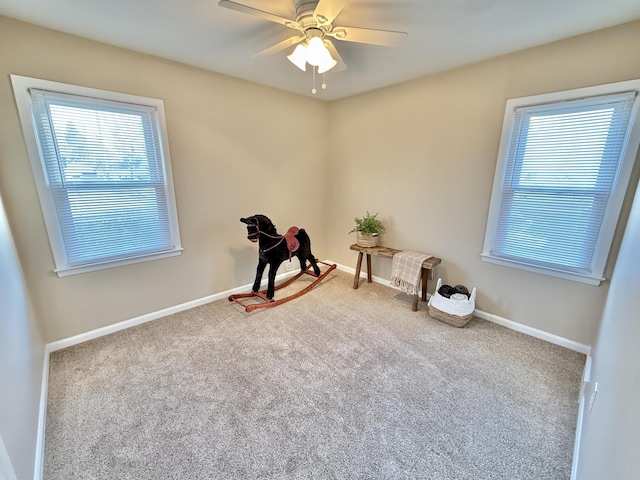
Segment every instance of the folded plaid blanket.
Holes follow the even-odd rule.
[[[419,291],[421,278],[421,268],[424,261],[432,257],[432,255],[425,254],[417,252],[405,251],[394,255],[392,261],[392,272],[391,285],[398,288],[403,292],[412,295],[417,295]]]

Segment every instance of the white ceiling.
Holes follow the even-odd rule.
[[[327,89],[318,91],[316,98],[326,100],[338,99],[484,59],[638,19],[640,19],[640,0],[352,0],[334,21],[334,25],[401,31],[408,32],[407,46],[396,48],[333,41],[348,68],[344,71],[326,74]],[[289,50],[267,57],[253,57],[256,53],[296,33],[292,30],[278,24],[220,7],[214,0],[0,0],[0,14],[94,40],[166,58],[311,97],[312,73],[300,71],[285,58]],[[243,0],[247,5],[293,19],[292,0]]]

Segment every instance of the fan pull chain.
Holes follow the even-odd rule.
[[[316,84],[316,79],[315,81],[316,75],[316,67],[312,67],[313,77],[313,83],[311,92],[315,95],[317,92],[315,84]]]
[[[316,68],[318,67],[312,67],[312,72],[313,78],[312,89],[311,91],[314,96],[317,93],[316,84]],[[325,90],[327,86],[326,83],[326,72],[323,72],[322,76],[322,80],[321,89]]]

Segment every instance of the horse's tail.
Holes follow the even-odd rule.
[[[297,255],[300,260],[302,270],[306,270],[306,261],[308,260],[312,265],[316,276],[320,276],[321,272],[316,262],[317,261],[311,250],[311,243],[310,238],[304,229],[300,228],[295,236],[298,240],[300,246]]]
[[[310,242],[310,239],[304,228],[300,228],[295,236],[300,242]]]
[[[311,243],[310,238],[305,229],[300,228],[295,236],[298,239],[301,250],[301,252],[304,252],[303,257],[312,256],[311,249]]]

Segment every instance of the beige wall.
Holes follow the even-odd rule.
[[[329,255],[334,261],[355,266],[356,255],[347,248],[356,239],[345,234],[353,227],[353,217],[368,211],[378,214],[388,228],[382,243],[397,248],[425,252],[443,258],[437,272],[446,283],[476,286],[478,290],[477,307],[484,311],[588,345],[594,341],[609,283],[597,287],[485,263],[480,261],[506,99],[618,81],[640,78],[640,56],[637,51],[640,40],[640,21],[614,28],[524,51],[337,102],[331,104],[332,154],[329,158],[333,181],[329,185]],[[390,260],[374,259],[374,274],[390,279]],[[639,161],[631,185],[637,183]],[[609,261],[607,272],[610,277],[613,262]],[[614,242],[619,246],[620,234]]]
[[[295,223],[310,230],[316,256],[354,266],[355,254],[348,249],[353,216],[378,211],[388,229],[383,242],[394,247],[429,252],[444,259],[437,273],[449,282],[478,287],[478,309],[589,345],[594,341],[609,284],[594,287],[480,262],[480,258],[505,102],[509,98],[640,77],[640,58],[633,49],[640,43],[640,21],[503,57],[336,102],[323,103],[180,64],[81,39],[0,17],[0,124],[0,186],[36,311],[42,320],[45,341],[53,341],[246,284],[252,280],[256,262],[256,247],[247,243],[238,217],[254,213],[267,213],[282,230]],[[12,73],[164,99],[184,254],[180,257],[62,278],[53,275],[53,263],[8,77]],[[390,278],[390,261],[376,258],[374,274]],[[636,165],[633,181],[637,180],[640,168]],[[621,238],[616,236],[614,254]]]
[[[640,375],[638,368],[640,361],[640,324],[638,320],[640,308],[640,269],[640,197],[638,189],[611,283],[611,291],[606,302],[600,330],[594,351],[589,385],[585,389],[585,405],[587,405],[597,382],[598,390],[591,412],[586,407],[582,421],[582,432],[578,452],[579,459],[576,480],[598,480],[606,478],[624,480],[640,479],[640,436],[640,416],[636,410],[640,399]]]
[[[327,143],[328,105],[320,102],[179,64],[86,40],[0,17],[0,144],[0,187],[35,308],[42,321],[45,341],[50,342],[253,282],[258,250],[246,240],[246,230],[238,218],[256,213],[267,213],[281,230],[293,225],[308,228],[315,256],[326,257],[325,214],[325,147]],[[21,130],[9,77],[10,73],[164,99],[178,212],[184,254],[178,257],[61,278],[52,273],[54,265]]]
[[[0,444],[0,448],[5,445],[16,478],[23,479],[34,478],[34,473],[40,397],[45,349],[32,308],[2,201],[0,196]],[[10,466],[0,464],[0,478],[7,470]],[[0,462],[5,457],[0,454]]]

